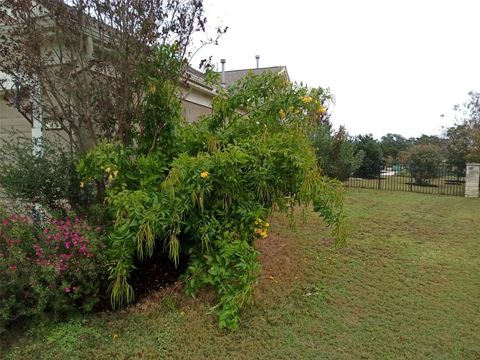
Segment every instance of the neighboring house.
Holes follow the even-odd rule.
[[[0,88],[0,139],[4,138],[9,136],[9,132],[12,128],[23,134],[31,134],[31,125],[14,107],[9,105],[6,99],[4,99],[5,94]],[[1,72],[0,75],[1,78]]]
[[[287,70],[286,66],[275,66],[273,67],[265,67],[261,68],[259,67],[251,69],[246,69],[226,71],[225,72],[224,78],[222,78],[222,83],[224,83],[226,87],[228,87],[234,84],[238,81],[246,76],[247,74],[252,73],[255,75],[260,75],[266,72],[271,72],[275,74],[283,74],[289,82],[290,80]]]
[[[12,129],[27,137],[38,138],[51,138],[57,136],[67,139],[66,132],[61,131],[61,126],[50,118],[47,111],[41,110],[46,108],[45,103],[41,105],[46,96],[42,96],[38,86],[33,91],[28,109],[22,113],[15,107],[15,99],[18,88],[8,77],[0,72],[0,79],[8,79],[0,88],[0,139],[9,137]],[[96,69],[89,64],[95,51],[104,46],[100,36],[94,27],[86,29],[80,43],[65,53],[63,57],[56,55],[64,49],[62,41],[55,36],[52,30],[53,24],[50,20],[48,11],[44,9],[38,11],[37,16],[42,19],[43,25],[51,38],[47,48],[42,48],[42,52],[55,55],[49,59],[51,65],[56,69],[60,69],[64,66],[75,75],[88,72],[94,76],[105,76],[105,73],[97,75]],[[203,73],[188,66],[182,77],[180,92],[184,116],[188,122],[195,122],[200,116],[210,115],[212,111],[212,102],[216,92],[215,88],[206,84]],[[257,56],[257,68],[227,71],[222,72],[222,85],[227,87],[233,84],[251,72],[255,74],[260,74],[266,71],[285,75],[289,81],[288,74],[284,66],[259,68]],[[0,59],[2,61],[16,61],[13,59]],[[10,27],[0,24],[0,29]],[[226,62],[222,59],[222,70]]]
[[[216,93],[214,88],[206,84],[203,73],[190,67],[188,67],[183,78],[181,91],[183,112],[185,117],[188,122],[193,122],[204,116],[212,114],[212,101]],[[32,120],[28,121],[16,110],[14,106],[8,104],[0,88],[0,138],[9,136],[11,130],[13,129],[27,136],[31,136],[32,128]],[[284,74],[287,80],[290,80],[286,66],[275,66],[269,67],[224,71],[221,75],[225,87],[231,86],[251,72],[257,76],[268,71],[278,74]],[[58,132],[53,125],[46,120],[43,127],[44,136],[48,137]],[[13,83],[9,84],[13,91],[14,87]],[[0,79],[2,77],[0,72]]]
[[[38,42],[41,46],[40,57],[44,72],[52,71],[53,75],[45,80],[45,76],[41,86],[30,77],[18,82],[30,83],[31,92],[28,98],[16,96],[22,84],[16,84],[0,71],[0,80],[8,79],[0,85],[0,138],[9,137],[12,129],[33,140],[58,136],[69,143],[68,134],[85,140],[79,148],[87,149],[92,145],[89,136],[82,136],[94,130],[91,121],[88,125],[80,119],[93,119],[87,116],[96,110],[88,101],[88,97],[79,100],[84,103],[77,103],[76,92],[80,93],[86,90],[81,85],[90,79],[99,79],[108,78],[112,68],[108,68],[108,61],[99,64],[95,54],[108,54],[109,31],[116,32],[109,27],[105,33],[105,25],[94,20],[81,30],[81,35],[67,38],[56,26],[56,20],[51,17],[51,9],[40,0],[36,0],[32,13],[38,24],[37,33],[46,35],[43,42]],[[180,82],[180,95],[184,116],[188,122],[195,122],[199,117],[212,114],[212,101],[216,94],[215,88],[207,84],[203,73],[188,66],[185,71]],[[285,67],[259,68],[257,55],[257,68],[222,72],[223,87],[231,85],[249,73],[260,74],[266,71],[285,74],[288,80],[288,74]],[[4,22],[0,24],[0,37],[10,41],[9,31],[14,30],[17,23],[10,8],[2,7]],[[9,69],[10,74],[17,72],[14,57],[10,56],[0,60],[4,64],[3,69]],[[67,16],[76,14],[67,6],[61,9]],[[62,84],[58,86],[48,86],[58,81]],[[18,98],[22,98],[22,106],[18,106]],[[226,62],[222,59],[222,70]],[[71,121],[60,122],[62,118]],[[38,146],[34,151],[41,150]],[[62,79],[67,79],[64,84]],[[70,84],[70,79],[75,79]],[[46,82],[47,87],[42,86]]]
[[[50,37],[43,43],[48,45],[41,48],[42,54],[47,54],[44,61],[52,66],[53,71],[58,71],[60,82],[65,74],[72,77],[82,78],[80,74],[89,73],[83,77],[94,76],[106,76],[111,69],[105,68],[101,70],[96,67],[97,61],[93,54],[105,52],[105,34],[101,35],[94,20],[92,27],[84,28],[84,34],[81,38],[66,42],[71,45],[64,46],[64,37],[53,30],[55,23],[51,20],[49,9],[41,4],[39,0],[33,12],[39,20],[40,28]],[[33,92],[24,107],[16,107],[16,95],[19,87],[14,84],[11,78],[0,71],[0,117],[0,138],[9,137],[12,129],[25,136],[35,138],[50,137],[56,135],[67,138],[66,133],[60,130],[61,126],[47,117],[52,113],[47,110],[47,103],[52,109],[52,98],[56,101],[55,95],[50,96],[48,102],[46,93],[42,95],[38,85],[33,87]],[[207,85],[204,79],[204,74],[187,66],[180,82],[180,96],[184,115],[187,121],[192,122],[196,121],[199,117],[211,114],[212,101],[217,91],[211,86]],[[0,38],[6,36],[13,27],[12,22],[12,13],[9,9],[4,7],[5,15],[10,16],[9,23],[0,23]],[[15,66],[15,59],[11,57],[0,59],[10,69]],[[57,104],[57,108],[65,109],[71,106],[70,102],[62,103],[63,107]],[[70,94],[61,93],[62,100],[70,98]],[[54,118],[61,118],[62,114]],[[70,11],[67,6],[67,15]],[[103,24],[98,26],[102,29]],[[64,75],[62,69],[66,70]],[[57,78],[53,77],[48,80]]]
[[[197,120],[202,116],[211,115],[212,111],[212,101],[217,91],[212,87],[206,84],[203,73],[190,67],[189,66],[184,76],[185,81],[182,90],[182,104],[184,116],[188,122],[193,122]]]
[[[188,122],[193,122],[202,116],[210,115],[212,111],[212,101],[216,93],[215,89],[205,83],[203,73],[188,66],[181,82],[181,93],[183,113]],[[25,136],[30,137],[32,132],[32,119],[26,119],[15,107],[10,97],[0,88],[0,139],[5,138],[10,136],[12,129]],[[59,133],[54,124],[50,123],[47,119],[43,119],[42,131],[44,136],[49,137],[53,136],[57,133]],[[5,87],[11,88],[12,93],[15,91],[13,83],[9,82]],[[4,77],[0,72],[0,79]]]

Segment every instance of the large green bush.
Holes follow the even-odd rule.
[[[239,322],[239,309],[249,298],[260,268],[257,251],[253,245],[254,238],[267,238],[268,232],[267,215],[275,208],[292,214],[294,206],[312,203],[333,229],[335,237],[343,239],[342,190],[336,181],[320,176],[316,158],[309,136],[325,112],[323,104],[329,97],[328,91],[292,85],[282,76],[268,73],[261,76],[250,75],[228,90],[220,89],[213,106],[213,115],[193,124],[182,123],[178,112],[168,110],[177,108],[176,97],[170,95],[174,88],[149,84],[144,116],[152,117],[160,113],[170,114],[161,118],[162,126],[169,133],[161,135],[175,139],[175,144],[157,141],[159,135],[150,138],[147,131],[138,134],[141,147],[128,149],[116,143],[104,143],[84,156],[78,167],[84,189],[100,182],[105,182],[105,194],[109,213],[115,223],[110,234],[109,265],[108,264],[112,306],[120,306],[133,300],[134,296],[130,276],[134,268],[134,260],[150,257],[154,251],[165,251],[176,264],[182,252],[189,254],[189,266],[184,278],[187,292],[193,295],[201,287],[212,286],[218,296],[217,309],[222,327],[235,329]],[[156,128],[159,119],[144,119],[143,123]],[[158,97],[168,97],[171,102],[161,102]]]

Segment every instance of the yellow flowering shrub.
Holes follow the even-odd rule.
[[[115,144],[104,144],[86,155],[79,167],[85,178],[101,180],[105,174],[116,178],[106,189],[106,201],[114,223],[110,236],[110,289],[112,302],[116,307],[132,301],[134,296],[130,276],[134,268],[134,258],[144,259],[163,249],[177,265],[180,260],[180,250],[191,256],[184,279],[187,294],[194,295],[199,288],[207,286],[214,288],[218,298],[217,310],[220,326],[232,329],[239,327],[241,306],[249,299],[260,270],[258,253],[253,246],[254,239],[266,239],[271,225],[265,219],[275,207],[292,215],[293,207],[312,204],[331,227],[335,236],[342,241],[342,194],[338,183],[320,176],[314,151],[308,135],[318,121],[313,101],[303,102],[302,98],[315,96],[323,102],[328,98],[328,92],[321,89],[310,89],[286,83],[281,75],[266,74],[260,77],[248,76],[237,85],[228,89],[219,89],[219,95],[214,101],[213,115],[193,124],[176,125],[171,129],[179,141],[170,158],[164,158],[161,147],[147,153],[141,149],[128,149]],[[151,95],[150,107],[158,101]],[[109,167],[110,171],[101,171],[100,165]],[[285,109],[295,109],[286,116]]]
[[[306,104],[311,103],[313,100],[314,99],[310,96],[303,96],[301,99],[302,102]]]

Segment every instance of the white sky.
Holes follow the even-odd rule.
[[[226,58],[226,70],[255,68],[255,55],[260,54],[260,67],[286,65],[292,80],[313,86],[330,87],[336,98],[336,104],[332,110],[332,122],[337,127],[344,124],[351,135],[372,133],[376,138],[388,133],[398,133],[407,137],[441,133],[441,127],[453,124],[453,105],[466,101],[470,90],[480,91],[480,0],[261,0],[204,0],[210,25],[227,25],[230,29],[221,39],[219,45],[203,48],[192,61],[194,66],[202,58],[213,55],[213,63],[217,64],[221,58]]]

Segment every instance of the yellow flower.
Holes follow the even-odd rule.
[[[109,167],[105,168],[105,172],[108,173],[112,172],[111,171],[111,169],[112,168]]]
[[[114,177],[111,173],[108,177],[108,181],[113,181]]]
[[[265,224],[266,229],[267,228],[271,227],[270,226],[270,225],[267,221]]]
[[[261,238],[265,238],[269,235],[268,234],[267,230],[259,228],[255,228],[254,233],[261,237]]]
[[[201,171],[200,177],[204,179],[208,178],[209,174],[209,172],[207,171],[203,171],[202,173]]]
[[[85,185],[83,181],[81,181],[79,186],[81,187],[79,188],[84,188]]]
[[[152,94],[156,92],[156,86],[153,84],[149,84],[147,90],[148,93]]]
[[[304,103],[308,103],[312,102],[313,98],[310,96],[305,96],[301,98],[301,101]]]
[[[118,175],[118,170],[117,170],[113,171],[114,178],[115,177]]]
[[[255,225],[261,224],[262,222],[263,221],[259,218],[258,217],[255,221]]]
[[[319,114],[320,113],[322,115],[326,113],[326,108],[321,105],[320,105],[317,110]]]
[[[282,109],[280,110],[279,111],[279,115],[281,119],[284,119],[286,116],[286,114],[284,110]]]

